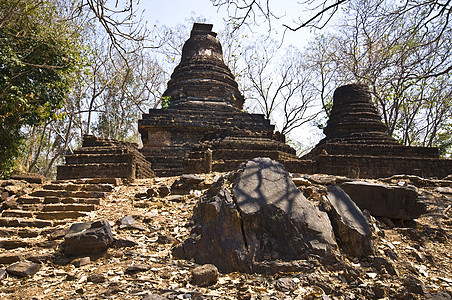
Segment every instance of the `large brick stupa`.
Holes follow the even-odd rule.
[[[185,173],[197,173],[213,171],[233,171],[241,162],[260,156],[269,157],[293,167],[303,168],[303,162],[298,159],[293,148],[285,144],[285,136],[274,132],[274,126],[260,114],[250,114],[242,111],[244,99],[230,70],[224,63],[221,45],[212,29],[212,25],[195,23],[190,37],[183,46],[181,61],[172,74],[163,98],[169,105],[164,109],[150,109],[148,114],[144,114],[138,125],[143,144],[141,151],[152,164],[152,168],[158,176],[170,176]]]

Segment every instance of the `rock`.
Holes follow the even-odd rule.
[[[452,180],[452,174],[449,175],[443,178],[443,180]]]
[[[122,237],[120,238],[115,240],[113,246],[113,247],[117,248],[121,248],[132,247],[139,245],[138,244],[133,238],[129,237]]]
[[[408,275],[408,276],[404,278],[403,282],[408,292],[415,294],[424,295],[428,293],[427,289],[422,281],[414,277],[415,276]]]
[[[293,181],[297,187],[302,186],[311,186],[312,184],[309,180],[305,178],[298,177],[296,178],[292,178]]]
[[[86,265],[90,263],[91,261],[90,257],[79,257],[81,258],[77,258],[71,261],[72,264],[76,267],[78,267]]]
[[[127,267],[125,271],[126,274],[133,274],[147,271],[152,268],[151,267],[150,265],[142,264],[138,264],[136,265],[132,265]]]
[[[217,267],[211,264],[207,264],[194,268],[191,273],[192,277],[192,283],[193,285],[202,286],[207,286],[215,284],[218,280],[219,274]]]
[[[167,186],[168,185],[163,185],[158,188],[158,192],[160,197],[164,197],[171,193],[171,187]]]
[[[76,274],[72,273],[73,272],[70,272],[66,273],[66,275],[65,280],[68,281],[73,281],[77,278]]]
[[[452,187],[438,187],[434,189],[434,191],[439,193],[446,194],[452,194]]]
[[[144,297],[140,299],[142,300],[166,300],[167,298],[168,297],[164,297],[157,294],[147,294],[143,296]]]
[[[136,194],[135,193],[135,198],[138,199],[146,199],[148,197],[148,193],[146,192],[140,192]]]
[[[176,180],[171,187],[171,189],[172,193],[177,194],[185,194],[194,189],[199,189],[201,183],[204,182],[205,178],[192,174],[185,174],[180,177],[180,179]]]
[[[376,269],[381,273],[387,273],[394,276],[398,276],[399,275],[397,270],[396,270],[392,261],[382,257],[376,257],[374,260],[373,264]]]
[[[206,179],[197,175],[191,174],[183,174],[180,178],[183,182],[189,185],[198,185],[204,181]]]
[[[65,238],[63,237],[68,233],[68,229],[64,228],[60,229],[57,229],[51,232],[48,237],[49,240],[53,240]]]
[[[358,206],[362,210],[367,209],[373,216],[386,217],[394,219],[411,220],[416,218],[426,212],[426,203],[420,200],[415,189],[406,187],[394,186],[389,185],[355,181],[356,182],[347,182],[342,184],[341,187]]]
[[[328,186],[328,192],[326,197],[323,197],[323,205],[329,216],[334,232],[338,244],[344,252],[351,256],[360,257],[372,255],[374,251],[371,237],[372,237],[369,226],[363,214],[359,208],[341,188],[337,186]]]
[[[5,192],[6,190],[9,194],[10,195],[14,195],[19,194],[22,189],[24,188],[24,185],[9,185],[4,188]]]
[[[43,184],[46,180],[45,176],[39,174],[33,173],[25,173],[21,174],[16,174],[11,176],[11,179],[18,180],[23,180],[29,183]]]
[[[106,281],[106,278],[104,274],[100,273],[96,273],[88,276],[87,279],[88,282],[98,283],[102,283]]]
[[[110,225],[107,220],[101,220],[82,223],[76,223],[72,224],[68,232],[65,236],[64,254],[67,256],[76,256],[98,254],[107,250],[112,244],[114,240],[112,234]]]
[[[17,254],[0,254],[0,264],[9,264],[20,261],[23,261],[24,259],[23,255]]]
[[[428,300],[448,300],[452,299],[452,297],[448,294],[450,293],[444,292],[439,292],[435,293],[431,293],[424,296],[426,296],[425,299]]]
[[[54,257],[54,255],[50,253],[47,254],[37,255],[30,256],[26,259],[32,262],[41,264],[42,263],[52,261]]]
[[[151,187],[153,188],[150,188],[146,191],[147,197],[158,197],[159,195],[159,190],[155,187]]]
[[[126,216],[121,218],[116,222],[119,226],[119,229],[132,229],[143,231],[147,230],[146,229],[143,225],[139,224],[132,216]]]
[[[0,280],[1,280],[6,277],[6,270],[2,268],[0,268]]]
[[[280,260],[289,263],[293,261],[306,259],[312,256],[319,257],[325,262],[334,261],[337,247],[331,225],[326,213],[319,210],[303,196],[291,179],[288,173],[281,164],[268,158],[256,158],[242,165],[239,171],[231,173],[228,179],[222,177],[209,189],[194,210],[195,227],[190,238],[172,252],[177,258],[194,259],[198,264],[212,263],[222,272],[227,273],[236,271],[249,273],[258,272],[266,273],[263,262]],[[232,183],[233,197],[228,189]],[[275,272],[273,268],[267,272]]]
[[[159,235],[157,241],[157,243],[162,244],[172,244],[177,241],[174,237],[167,235]]]
[[[6,271],[10,274],[19,277],[30,277],[34,275],[40,270],[41,266],[40,264],[29,262],[17,262],[7,267]]]
[[[296,289],[297,288],[297,284],[290,278],[279,278],[274,282],[274,286],[276,290],[283,292],[290,292]]]

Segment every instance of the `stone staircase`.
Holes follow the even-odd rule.
[[[66,230],[73,222],[89,220],[89,212],[95,211],[100,204],[102,199],[110,193],[121,181],[116,178],[88,178],[90,179],[58,180],[45,185],[29,194],[17,198],[15,203],[0,213],[0,248],[5,249],[0,252],[0,263],[8,263],[23,259],[22,254],[26,255],[27,251],[32,247],[44,248],[54,248],[61,244]]]

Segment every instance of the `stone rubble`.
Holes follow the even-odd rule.
[[[62,259],[62,248],[44,248],[37,246],[0,251],[0,299],[227,299],[380,299],[451,299],[452,291],[451,235],[452,229],[452,211],[447,209],[452,200],[445,195],[437,192],[435,188],[440,186],[447,187],[446,182],[415,186],[428,207],[426,213],[413,220],[384,219],[364,214],[370,223],[375,250],[375,254],[364,258],[352,258],[344,255],[339,258],[338,265],[333,268],[320,264],[306,264],[306,271],[271,274],[220,273],[216,284],[205,287],[196,286],[191,283],[191,272],[199,265],[190,261],[175,259],[172,255],[173,244],[156,243],[160,236],[172,237],[180,243],[189,237],[194,206],[211,184],[227,174],[221,173],[203,174],[205,185],[202,190],[190,190],[182,202],[169,201],[165,196],[154,196],[138,200],[135,195],[149,189],[158,189],[162,186],[170,186],[181,177],[158,178],[138,180],[128,185],[119,185],[99,203],[99,208],[87,216],[71,221],[78,222],[105,219],[112,225],[123,216],[131,216],[146,227],[146,231],[127,230],[127,235],[116,225],[112,226],[112,234],[117,242],[121,237],[136,241],[133,246],[111,247],[99,257],[92,257],[88,264],[77,267],[70,262],[74,259]],[[295,175],[308,180],[310,184],[298,182],[298,188],[313,205],[319,205],[327,190],[327,186],[302,175]],[[41,261],[39,271],[31,277],[17,278],[4,270],[17,261],[33,262]],[[395,186],[401,181],[415,185],[414,180],[400,177],[389,181],[361,180],[365,182],[386,183]],[[137,273],[126,273],[127,267],[149,265],[150,269]],[[325,175],[310,175],[311,178],[328,178],[339,185],[345,178]],[[0,232],[19,229],[24,227],[0,227]],[[71,222],[68,218],[62,228],[68,228]],[[44,228],[49,232],[60,225]],[[31,231],[40,228],[32,226],[27,228]],[[34,224],[29,219],[27,225]]]

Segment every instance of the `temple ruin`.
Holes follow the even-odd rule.
[[[268,157],[282,163],[289,172],[307,174],[320,173],[360,178],[375,178],[403,174],[442,178],[450,174],[452,169],[452,160],[440,159],[437,147],[409,147],[399,144],[388,132],[371,100],[370,92],[365,85],[353,84],[340,87],[334,93],[332,111],[324,132],[326,136],[312,151],[301,158],[297,157],[295,150],[285,143],[285,136],[274,131],[275,127],[261,114],[252,114],[242,111],[244,99],[229,68],[224,63],[221,45],[212,29],[213,25],[194,23],[190,37],[183,46],[181,61],[172,74],[162,98],[162,109],[152,109],[139,120],[138,127],[143,143],[142,150],[133,144],[85,136],[82,147],[73,154],[66,156],[66,165],[58,167],[58,179],[94,177],[146,178],[156,176],[173,176],[185,173],[208,173],[214,171],[222,172],[235,170],[241,163],[257,157]]]
[[[195,23],[190,37],[183,46],[181,62],[174,70],[163,97],[169,106],[161,109],[150,109],[148,114],[143,115],[138,126],[144,147],[140,150],[151,163],[157,176],[170,176],[185,173],[200,173],[214,171],[229,171],[235,169],[241,162],[260,156],[270,157],[288,165],[303,164],[297,157],[294,149],[286,144],[284,136],[274,132],[274,126],[260,114],[250,114],[242,111],[244,99],[231,72],[224,62],[221,45],[212,29],[213,25]]]
[[[384,177],[399,174],[407,174],[425,177],[432,177],[443,178],[452,172],[452,160],[440,159],[438,149],[433,147],[412,147],[401,145],[392,137],[388,134],[386,125],[381,121],[380,116],[371,101],[371,96],[367,86],[358,84],[352,84],[337,88],[333,96],[333,105],[330,117],[324,130],[325,138],[320,141],[312,151],[303,157],[303,159],[312,160],[314,172],[327,174],[366,178],[373,178]]]
[[[81,148],[77,150],[72,154],[65,156],[66,165],[57,166],[57,179],[61,180],[83,178],[121,178],[131,180],[143,178],[151,178],[155,176],[154,172],[152,171],[150,162],[138,151],[138,145],[134,143],[130,143],[95,137],[91,135],[84,135]]]

